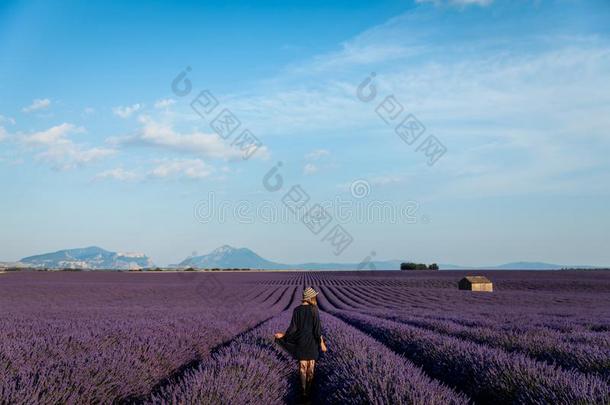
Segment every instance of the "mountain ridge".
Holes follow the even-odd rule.
[[[195,256],[187,258],[175,266],[181,268],[189,267],[198,268],[239,268],[276,269],[285,268],[283,264],[272,262],[263,258],[248,248],[235,248],[228,245],[224,245],[205,255]]]
[[[84,248],[66,249],[53,252],[30,256],[23,258],[18,262],[37,268],[64,269],[88,269],[93,270],[108,269],[129,270],[149,268],[155,265],[144,253],[119,253],[106,250],[96,246],[90,246]]]

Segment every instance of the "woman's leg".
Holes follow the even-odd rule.
[[[315,360],[309,360],[307,365],[306,378],[306,384],[308,393],[311,389],[312,384],[314,375],[315,364]]]
[[[300,360],[299,363],[299,368],[300,380],[303,394],[306,395],[307,391],[307,381],[308,361],[306,360]]]

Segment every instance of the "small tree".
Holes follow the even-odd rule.
[[[407,263],[401,263],[401,270],[415,270],[418,264],[410,262],[405,262]]]
[[[405,262],[407,263],[401,263],[401,270],[438,270],[438,265],[434,264],[429,267],[425,264],[423,263]],[[435,268],[433,267],[431,266],[435,266]]]

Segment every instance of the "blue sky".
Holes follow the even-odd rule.
[[[249,247],[270,260],[293,263],[309,261],[359,261],[374,251],[377,259],[405,259],[477,265],[526,260],[573,264],[610,265],[610,159],[610,4],[606,1],[548,1],[442,0],[435,1],[235,2],[3,1],[0,6],[0,205],[0,260],[15,260],[31,254],[94,244],[112,250],[145,252],[158,264],[176,263],[194,252],[202,254],[224,244]],[[330,226],[315,235],[295,217],[271,220],[264,213],[266,209],[282,211],[282,198],[293,185],[300,185],[313,203],[340,201],[371,210],[380,205],[408,214],[365,220],[354,215],[339,218],[334,209]],[[226,141],[189,105],[201,90],[207,90],[242,122],[239,130]],[[394,131],[395,124],[411,113],[426,129],[419,141],[407,145]],[[336,223],[344,227],[354,241],[338,256],[323,236]],[[263,143],[246,161],[232,141],[246,127]],[[447,151],[432,166],[418,145],[433,134]],[[397,121],[383,122],[378,107],[389,95],[403,107]],[[279,162],[285,186],[274,193],[263,187],[262,178]],[[172,92],[172,80],[188,66],[192,92],[183,97]],[[357,86],[374,71],[375,99],[367,103],[357,98]],[[225,219],[209,213],[210,198],[230,211]],[[365,195],[354,195],[354,184],[364,185]]]

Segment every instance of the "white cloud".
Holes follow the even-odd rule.
[[[417,52],[417,48],[407,47],[395,44],[365,44],[358,41],[353,41],[342,44],[341,50],[315,57],[311,62],[296,66],[294,66],[289,70],[293,73],[321,73],[326,71],[374,64],[383,62],[387,62],[412,55]]]
[[[16,122],[12,117],[8,117],[1,115],[0,116],[0,124],[3,123],[8,123],[15,126]]]
[[[310,163],[313,161],[318,161],[325,157],[330,156],[330,152],[325,149],[317,149],[308,153],[304,156],[306,161],[310,162],[306,163],[303,169],[303,173],[306,175],[311,175],[320,171],[320,167],[318,164]]]
[[[311,163],[307,163],[304,167],[304,174],[309,175],[316,173],[318,171],[318,167],[315,165]]]
[[[305,159],[310,160],[318,160],[323,157],[331,155],[329,151],[325,149],[317,149],[305,155]]]
[[[84,115],[91,115],[95,113],[95,109],[91,107],[86,107],[83,111]]]
[[[114,142],[148,145],[214,159],[241,159],[244,153],[236,147],[230,145],[231,140],[224,140],[216,134],[212,134],[195,131],[187,133],[181,133],[175,130],[171,124],[163,123],[158,122],[147,116],[142,116],[138,118],[142,126],[141,130],[134,136],[122,139],[115,139]],[[252,156],[264,159],[268,157],[268,152],[267,148],[263,146]]]
[[[5,128],[1,126],[0,127],[0,141],[1,141],[7,138],[9,135]]]
[[[51,164],[55,169],[62,170],[70,170],[101,159],[109,156],[115,153],[115,151],[107,148],[94,148],[86,149],[81,146],[70,143],[53,147],[39,154],[38,158]]]
[[[97,174],[94,179],[97,180],[101,180],[110,179],[125,182],[133,181],[138,180],[140,176],[136,173],[132,171],[128,171],[123,169],[124,168],[118,168],[110,169]]]
[[[125,119],[128,118],[134,113],[140,110],[142,105],[138,104],[134,104],[130,106],[124,106],[126,107],[120,106],[114,107],[112,110],[114,114],[120,117]]]
[[[153,178],[166,179],[173,178],[178,179],[182,178],[198,180],[206,178],[213,172],[213,168],[200,159],[173,159],[175,160],[162,161],[159,165],[149,172],[149,176]]]
[[[394,184],[401,183],[405,180],[403,176],[395,175],[380,175],[382,176],[378,176],[371,178],[370,183],[371,185],[376,186],[382,186]]]
[[[72,169],[92,162],[114,154],[114,150],[106,148],[87,148],[80,144],[76,144],[67,136],[71,134],[80,133],[85,131],[83,127],[78,127],[68,123],[64,123],[45,130],[26,135],[22,139],[25,144],[32,147],[44,149],[36,155],[37,159],[50,163],[54,168],[62,170]]]
[[[106,170],[99,173],[95,176],[93,180],[97,181],[110,179],[122,182],[130,182],[139,181],[147,179],[154,180],[167,180],[171,179],[178,180],[182,179],[197,180],[203,179],[208,177],[215,172],[214,168],[200,159],[165,159],[156,161],[154,167],[143,174],[133,170],[126,170],[121,167]]]
[[[157,101],[154,105],[155,108],[160,109],[168,108],[176,103],[176,100],[169,98],[171,99],[162,99]]]
[[[252,94],[228,97],[227,104],[231,105],[233,111],[243,122],[247,122],[254,132],[269,135],[278,135],[293,134],[299,131],[312,131],[332,129],[345,129],[354,127],[365,118],[370,110],[370,106],[362,104],[355,98],[354,85],[335,82],[329,82],[322,88],[315,87],[303,88],[290,86],[272,89],[266,89],[259,94]]]
[[[62,123],[62,124],[52,127],[46,130],[33,133],[24,137],[24,141],[29,145],[48,146],[56,145],[61,143],[72,142],[65,137],[72,133],[82,133],[85,131],[83,127],[76,127],[75,125],[67,123]]]
[[[385,186],[389,186],[397,184],[404,183],[408,176],[403,175],[387,174],[373,176],[367,175],[362,178],[370,187],[374,187],[375,189],[380,188]],[[352,180],[345,183],[341,183],[337,184],[337,188],[343,191],[350,191],[354,187],[354,183],[359,180]]]
[[[23,108],[21,112],[28,113],[33,112],[44,109],[48,108],[51,104],[51,100],[46,98],[44,99],[36,99],[28,106]]]

